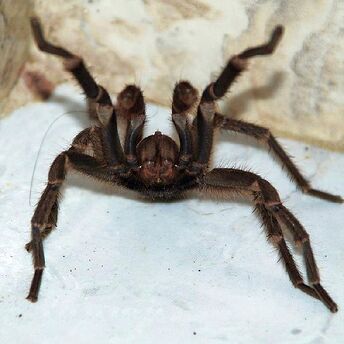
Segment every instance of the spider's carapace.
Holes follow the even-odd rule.
[[[140,168],[139,167],[138,177],[148,185],[169,185],[175,183],[177,178],[178,148],[177,144],[169,136],[163,135],[160,131],[156,131],[155,134],[147,137],[140,142],[137,147],[137,155]]]

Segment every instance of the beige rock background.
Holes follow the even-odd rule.
[[[21,97],[23,96],[26,100],[31,98],[29,94],[26,98],[25,92],[27,92],[24,84],[21,80],[18,82],[20,74],[25,62],[29,58],[30,36],[29,26],[27,19],[32,12],[33,5],[33,1],[29,0],[18,0],[14,1],[6,0],[0,0],[0,89],[0,117],[26,101]],[[16,84],[15,92],[10,92]]]
[[[277,135],[291,137],[318,144],[335,150],[344,150],[344,102],[343,98],[344,80],[344,2],[340,0],[267,0],[263,1],[235,0],[228,1],[218,0],[187,1],[181,0],[131,0],[70,0],[62,2],[35,0],[35,11],[42,19],[46,33],[50,40],[59,44],[84,57],[96,79],[113,94],[121,90],[125,84],[135,82],[141,86],[148,100],[169,106],[173,87],[177,80],[188,79],[201,90],[218,73],[228,57],[250,46],[264,42],[275,24],[283,24],[286,29],[285,36],[274,55],[253,60],[249,69],[234,86],[229,95],[221,105],[225,114],[271,127]],[[32,46],[30,56],[24,70],[44,71],[47,78],[55,83],[71,80],[70,76],[63,72],[60,61],[55,57],[45,55]],[[7,102],[0,105],[0,110],[25,101],[30,96],[21,79]],[[16,49],[10,54],[13,76],[18,75],[18,68],[22,63],[28,39],[15,43]],[[0,1],[0,13],[3,17],[6,3],[26,4],[13,11],[18,16],[17,25],[27,29],[24,7],[28,7],[28,1]],[[14,78],[5,78],[2,73],[1,88],[8,90],[13,86]],[[0,25],[0,38],[2,42],[5,34],[14,30],[3,21]],[[8,69],[1,60],[1,71]],[[6,98],[7,93],[1,92],[1,99]]]

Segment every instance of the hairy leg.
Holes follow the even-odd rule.
[[[251,48],[249,48],[237,55],[234,55],[229,61],[215,82],[212,83],[207,86],[202,95],[202,99],[205,101],[213,101],[219,99],[224,96],[232,84],[236,79],[246,68],[247,64],[247,60],[251,58],[256,56],[269,55],[273,53],[279,42],[283,34],[283,30],[284,30],[282,26],[276,26],[273,31],[268,42],[264,44]]]
[[[268,146],[279,159],[283,166],[285,166],[289,174],[304,193],[329,201],[337,203],[343,203],[343,198],[338,195],[334,195],[320,190],[314,189],[306,178],[304,177],[285,151],[271,133],[269,129],[239,120],[228,118],[220,114],[216,114],[215,125],[223,129],[241,133],[253,137],[262,143]]]
[[[273,217],[269,211],[265,206],[261,204],[256,204],[256,210],[260,217],[264,225],[267,230],[267,234],[268,238],[278,249],[281,258],[284,264],[289,277],[294,286],[299,289],[311,296],[315,298],[320,299],[316,291],[304,283],[303,278],[285,241],[280,225],[275,217]]]
[[[272,33],[269,41],[262,45],[247,49],[238,55],[233,56],[229,61],[215,82],[210,83],[205,89],[202,94],[196,117],[197,130],[197,152],[195,160],[192,167],[195,173],[202,173],[208,165],[212,149],[214,129],[216,110],[215,102],[224,96],[234,81],[247,66],[247,60],[255,56],[272,54],[281,38],[283,33],[283,26],[276,26]],[[175,108],[178,109],[178,103],[174,101]]]
[[[95,126],[93,127],[87,128],[80,132],[74,139],[71,147],[68,152],[77,152],[77,153],[90,155],[97,159],[100,163],[105,164],[103,153],[103,149],[101,143],[101,128]],[[58,215],[58,194],[57,198],[48,216],[48,221],[45,228],[41,231],[41,235],[42,239],[46,238],[57,225]],[[32,249],[32,240],[24,246],[29,253]]]
[[[294,216],[282,204],[278,194],[274,187],[267,181],[252,173],[240,170],[230,169],[215,169],[205,175],[200,184],[207,192],[221,192],[228,196],[237,193],[242,194],[252,200],[267,232],[268,239],[277,247],[291,281],[295,287],[301,290],[309,295],[322,300],[325,305],[333,312],[337,312],[338,308],[336,304],[321,285],[318,270],[309,241],[309,236]],[[295,243],[300,244],[303,252],[306,268],[309,280],[311,286],[306,285],[297,267],[285,241],[279,222],[280,220],[294,236]]]
[[[46,40],[44,36],[40,20],[36,17],[31,17],[31,26],[35,41],[39,49],[44,52],[64,58],[64,65],[66,70],[73,74],[73,75],[80,85],[87,97],[91,118],[95,119],[99,119],[99,115],[97,112],[97,108],[98,104],[112,106],[111,100],[106,90],[102,86],[98,85],[87,69],[81,57],[78,56],[61,47],[56,46]]]
[[[115,182],[117,174],[115,170],[109,168],[91,156],[76,152],[71,148],[70,150],[63,152],[56,157],[50,168],[48,176],[48,183],[37,205],[31,221],[31,241],[25,247],[32,252],[34,269],[35,270],[29,293],[27,298],[34,303],[37,299],[45,263],[43,245],[43,240],[50,232],[57,218],[57,212],[59,191],[65,178],[68,169],[71,168],[87,175],[94,177],[103,181]]]
[[[97,84],[92,77],[88,71],[82,59],[63,48],[54,45],[49,42],[45,39],[40,21],[36,16],[31,19],[31,26],[35,41],[39,49],[47,53],[61,57],[65,59],[65,66],[67,70],[71,72],[78,81],[88,98],[94,99],[98,97],[99,92],[99,88]]]

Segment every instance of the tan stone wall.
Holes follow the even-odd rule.
[[[335,149],[344,149],[344,63],[343,59],[344,47],[344,2],[340,0],[276,0],[256,1],[234,0],[230,1],[216,0],[162,0],[158,1],[96,0],[89,1],[73,0],[63,2],[36,0],[36,13],[41,17],[49,39],[84,57],[96,79],[114,94],[126,84],[133,82],[140,84],[148,100],[169,106],[174,83],[181,79],[189,79],[197,87],[201,89],[217,74],[229,56],[249,46],[264,42],[275,24],[283,24],[286,29],[284,37],[274,56],[254,59],[246,73],[241,76],[222,105],[223,111],[228,115],[269,126],[276,134],[292,137]],[[30,63],[25,67],[30,70],[50,71],[45,75],[56,83],[71,79],[62,71],[61,62],[55,57],[44,55],[33,48]]]
[[[17,92],[11,94],[11,91],[16,84],[22,68],[29,56],[30,36],[29,27],[27,19],[29,17],[33,7],[33,1],[29,0],[0,0],[0,87],[0,117],[23,102],[20,97],[19,87]],[[21,89],[25,91],[25,87]]]

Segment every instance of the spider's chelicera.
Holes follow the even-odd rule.
[[[231,85],[246,67],[249,59],[255,56],[272,54],[283,34],[283,27],[275,26],[268,43],[248,49],[231,58],[215,82],[210,83],[199,98],[197,90],[187,81],[177,83],[173,92],[172,119],[179,136],[179,145],[171,138],[157,131],[154,135],[142,139],[145,120],[145,105],[142,92],[136,85],[130,85],[120,92],[114,105],[105,89],[96,83],[85,66],[81,58],[60,47],[55,46],[45,40],[39,20],[32,17],[31,24],[35,40],[40,50],[63,58],[65,67],[76,78],[87,97],[91,117],[96,120],[97,124],[80,132],[75,138],[70,148],[57,156],[51,166],[48,177],[48,183],[38,203],[32,219],[32,239],[26,246],[27,250],[32,252],[35,271],[28,297],[33,302],[37,300],[43,272],[45,265],[43,247],[43,240],[56,225],[57,220],[59,191],[68,170],[75,170],[91,177],[138,191],[153,200],[180,198],[189,190],[197,189],[204,193],[220,193],[228,198],[233,194],[240,194],[253,202],[257,213],[264,225],[268,238],[277,248],[290,279],[294,286],[309,295],[320,300],[333,312],[337,312],[337,306],[320,283],[320,277],[310,243],[309,236],[298,220],[282,203],[276,190],[270,183],[254,173],[242,170],[226,168],[216,168],[209,171],[208,165],[212,149],[214,129],[220,128],[246,134],[267,145],[276,155],[303,192],[332,202],[343,203],[343,198],[313,188],[296,167],[268,129],[244,122],[225,117],[217,112],[216,101],[223,97]],[[281,230],[282,224],[290,231],[296,244],[302,248],[309,284],[305,282],[294,261]],[[126,120],[127,126],[123,146],[120,141],[117,128],[117,121],[119,117]]]

